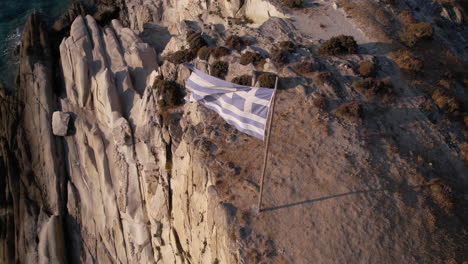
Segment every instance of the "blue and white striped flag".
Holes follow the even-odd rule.
[[[238,130],[247,134],[263,140],[265,135],[265,130],[270,106],[274,91],[273,89],[244,86],[225,81],[214,77],[207,74],[188,65],[192,72],[190,76],[186,81],[186,87],[191,93],[186,100],[192,102],[197,101],[216,112],[231,125],[235,126]]]

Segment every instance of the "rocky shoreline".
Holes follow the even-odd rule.
[[[466,165],[466,75],[455,73],[463,62],[463,33],[448,41],[445,36],[451,30],[463,31],[463,8],[445,6],[439,14],[457,14],[449,29],[436,28],[434,40],[423,39],[423,45],[440,45],[448,55],[454,49],[459,51],[451,76],[436,73],[428,65],[421,74],[407,74],[390,52],[396,41],[382,44],[361,26],[362,20],[353,20],[342,1],[307,3],[300,8],[285,8],[286,1],[184,1],[92,0],[80,4],[74,3],[51,27],[42,21],[40,14],[32,13],[25,26],[19,51],[19,66],[14,94],[0,88],[0,263],[377,263],[461,263],[467,259]],[[273,128],[271,167],[266,185],[265,212],[259,213],[256,204],[263,143],[238,132],[211,111],[195,103],[181,104],[174,96],[185,92],[183,85],[190,72],[181,64],[187,60],[203,71],[222,75],[225,79],[249,82],[266,87],[270,74],[281,77],[276,124]],[[339,34],[352,35],[358,41],[350,54],[335,56],[336,46],[324,47],[325,40]],[[395,6],[380,2],[383,11],[399,13],[416,6],[412,1],[403,1]],[[448,107],[433,94],[457,94]],[[448,81],[451,92],[432,92],[430,85],[448,86],[441,82]],[[430,6],[415,13],[421,21],[436,8]]]

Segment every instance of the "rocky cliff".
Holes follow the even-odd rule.
[[[20,49],[20,65],[15,93],[0,89],[0,259],[6,263],[460,263],[467,260],[466,206],[467,162],[466,73],[459,69],[466,61],[462,45],[466,30],[463,18],[463,4],[434,3],[417,6],[416,1],[360,1],[359,13],[353,1],[303,1],[301,8],[288,8],[286,1],[125,1],[90,1],[91,6],[75,5],[52,27],[43,23],[39,14],[33,14],[26,24]],[[263,157],[263,142],[238,132],[213,112],[196,103],[183,103],[179,100],[186,92],[183,85],[190,72],[180,63],[187,61],[204,71],[223,78],[268,87],[269,73],[281,77],[274,117],[262,212],[257,207],[260,173]],[[341,34],[351,35],[358,43],[344,47],[324,41]],[[71,118],[54,120],[54,111]],[[447,39],[447,34],[459,32],[453,39]],[[427,25],[431,26],[432,36],[427,36]],[[57,127],[66,132],[57,137]],[[429,56],[438,63],[428,63]]]

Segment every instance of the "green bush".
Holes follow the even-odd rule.
[[[211,75],[217,77],[221,79],[225,79],[229,69],[229,65],[227,62],[221,61],[217,61],[213,63],[210,68],[211,70]]]
[[[175,64],[179,64],[193,60],[195,57],[193,50],[183,49],[167,55],[165,59]]]
[[[229,54],[229,49],[225,47],[221,46],[220,47],[216,47],[212,52],[212,53],[215,58],[219,58],[225,56]]]
[[[276,74],[270,73],[262,73],[258,78],[258,80],[260,87],[267,88],[274,88],[277,76]]]
[[[247,51],[248,52],[243,53],[240,58],[240,64],[245,65],[247,65],[251,63],[255,66],[257,66],[264,62],[264,59],[259,53]]]
[[[209,47],[205,46],[201,48],[198,51],[197,55],[199,59],[203,60],[208,61],[210,56],[212,52],[212,49]]]
[[[338,35],[340,36],[333,37],[329,40],[323,43],[319,48],[318,53],[321,55],[325,56],[329,55],[330,56],[350,54],[354,54],[358,52],[358,47],[357,43],[352,36]]]
[[[236,49],[237,51],[241,51],[241,50],[245,43],[244,42],[242,38],[236,35],[230,35],[225,42],[225,45],[230,48],[232,49]]]
[[[236,77],[231,80],[232,83],[235,83],[240,85],[251,86],[252,84],[252,76],[250,75],[241,75],[243,76]]]

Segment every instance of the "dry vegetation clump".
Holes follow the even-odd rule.
[[[289,52],[285,50],[278,49],[274,48],[276,49],[271,50],[271,59],[275,64],[280,65],[284,65],[288,63],[289,61],[289,57],[288,59],[289,53]]]
[[[324,71],[323,71],[321,72],[320,72],[314,76],[313,80],[318,86],[322,86],[326,84],[333,86],[336,84],[336,80],[334,78],[332,73]]]
[[[374,62],[370,61],[361,61],[359,64],[359,69],[358,67],[359,73],[359,75],[362,77],[375,77],[376,73],[376,66]]]
[[[206,46],[205,46],[201,48],[200,48],[197,53],[198,58],[202,60],[208,61],[210,56],[212,52],[212,49],[210,47]]]
[[[416,72],[420,72],[422,70],[423,66],[423,61],[419,58],[414,56],[407,50],[401,50],[395,53],[395,61],[399,67],[400,68],[404,70]]]
[[[308,62],[300,62],[295,65],[294,65],[293,69],[298,73],[304,75],[309,74],[313,72],[314,72],[314,67],[312,63]]]
[[[242,38],[236,35],[230,35],[225,42],[225,45],[230,48],[232,49],[236,49],[237,51],[241,51],[242,48],[245,44]]]
[[[415,23],[407,26],[405,28],[403,32],[399,34],[399,37],[403,44],[407,45],[406,46],[411,48],[417,45],[417,43],[421,42],[421,41],[430,39],[433,37],[434,31],[430,23]]]
[[[351,121],[356,121],[362,118],[362,108],[360,104],[356,102],[352,101],[354,102],[345,103],[340,105],[335,111],[336,115],[344,119],[347,119]]]
[[[430,186],[431,194],[432,197],[434,202],[447,214],[451,214],[453,212],[454,206],[453,200],[452,197],[453,193],[452,189],[449,185],[440,183],[441,184],[434,184]]]
[[[290,41],[283,41],[279,43],[281,50],[285,50],[289,52],[294,52],[296,50],[296,46],[294,42]]]
[[[237,84],[241,85],[250,86],[252,85],[252,76],[250,75],[241,75],[243,76],[239,76],[232,79],[231,82]]]
[[[225,56],[229,54],[229,49],[225,47],[221,46],[219,47],[217,47],[213,49],[212,54],[215,58],[219,58]]]
[[[165,59],[175,64],[179,64],[193,60],[195,58],[195,54],[193,50],[185,49],[183,49],[167,55]]]
[[[245,65],[247,65],[251,63],[255,66],[257,66],[263,63],[264,61],[264,59],[259,53],[247,51],[248,52],[243,53],[240,58],[240,64]]]
[[[303,0],[282,0],[282,2],[286,7],[293,8],[301,8],[303,5]]]
[[[258,80],[260,87],[267,88],[274,88],[277,76],[276,74],[270,73],[262,73],[258,78]]]
[[[201,47],[208,45],[205,40],[200,33],[192,31],[191,31],[187,33],[187,41],[189,44],[190,49],[191,49],[195,50],[195,54]]]
[[[377,96],[382,97],[386,97],[390,96],[393,91],[393,86],[389,78],[381,80],[375,80],[372,78],[365,78],[356,81],[352,84],[353,88],[363,95],[368,99],[372,99]]]
[[[161,96],[160,105],[170,108],[179,105],[183,103],[183,94],[181,86],[177,83],[173,81],[169,81],[160,79],[158,79],[154,82],[153,87],[153,89],[157,90],[158,92]]]
[[[229,69],[229,65],[227,62],[221,61],[217,61],[213,63],[210,68],[211,72],[211,76],[212,75],[221,79],[225,79]]]
[[[441,110],[448,113],[452,113],[460,109],[460,106],[456,98],[446,89],[438,88],[432,93],[432,98],[434,102],[438,107]]]
[[[468,161],[468,142],[463,142],[465,143],[460,144],[461,156],[463,160]]]
[[[323,111],[327,110],[328,106],[328,101],[325,96],[321,95],[320,95],[313,98],[312,103],[315,107]]]
[[[325,42],[320,46],[318,51],[319,55],[326,56],[332,56],[349,54],[353,54],[357,53],[358,49],[358,47],[357,43],[354,38],[355,37],[343,35],[338,35],[340,36],[333,37],[329,40]]]

